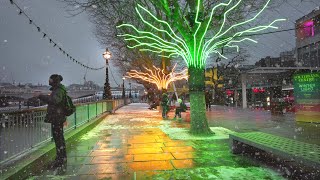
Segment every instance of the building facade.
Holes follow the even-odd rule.
[[[256,67],[280,67],[281,63],[280,57],[272,57],[268,56],[264,58],[263,58],[257,62],[255,64]]]
[[[295,56],[295,50],[291,50],[293,51],[289,51],[281,52],[280,55],[280,67],[295,67],[297,66],[297,62]]]
[[[320,65],[320,11],[319,6],[318,8],[312,11],[312,12],[297,20],[295,25],[296,29],[296,41],[297,57],[299,65],[299,66],[310,67],[319,67]]]

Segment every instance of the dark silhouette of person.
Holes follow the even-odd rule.
[[[64,110],[64,101],[66,101],[66,90],[65,86],[60,83],[63,79],[62,75],[54,74],[50,76],[49,81],[49,85],[52,87],[50,88],[51,94],[49,95],[38,95],[39,99],[47,103],[48,103],[47,109],[47,113],[45,122],[51,123],[52,135],[55,143],[56,149],[56,157],[54,161],[50,163],[49,168],[59,168],[66,167],[67,157],[66,150],[66,146],[64,136],[63,126],[66,121],[66,117],[63,108]]]
[[[165,93],[163,93],[162,96],[161,101],[162,111],[162,115],[163,119],[167,118],[167,115],[169,110],[169,106],[168,102],[169,104],[169,99],[167,94]]]
[[[211,95],[212,96],[210,92],[209,91],[205,91],[205,96],[206,110],[210,110],[211,108],[211,97],[212,99]]]

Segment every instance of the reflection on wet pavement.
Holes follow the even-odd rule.
[[[283,177],[276,172],[268,168],[263,168],[257,163],[244,157],[233,155],[230,151],[227,138],[212,140],[178,140],[172,139],[159,128],[163,121],[160,114],[156,111],[147,110],[147,104],[132,104],[118,110],[115,114],[107,116],[104,121],[97,125],[94,129],[68,145],[68,164],[66,172],[58,172],[62,178],[71,179],[178,179],[207,179],[213,177],[220,179],[226,177],[236,178],[235,177],[254,179],[281,179]],[[42,174],[29,179],[51,179],[56,172],[44,169]],[[183,128],[189,125],[186,123],[181,123],[170,121],[172,127],[178,127]],[[225,171],[232,171],[233,172],[225,175]]]
[[[293,139],[309,143],[316,144],[320,145],[320,124],[313,123],[309,123],[295,122],[295,113],[289,113],[282,115],[271,115],[270,111],[258,110],[253,110],[247,109],[245,110],[238,108],[222,106],[213,106],[210,111],[207,112],[207,116],[209,121],[209,126],[220,126],[234,131],[241,132],[259,131]]]

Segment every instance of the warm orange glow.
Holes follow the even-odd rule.
[[[153,69],[149,69],[145,67],[144,68],[146,69],[147,73],[141,72],[135,71],[137,70],[132,70],[129,72],[127,72],[128,78],[131,78],[140,79],[157,85],[157,87],[159,90],[164,89],[168,89],[169,84],[172,82],[179,80],[186,79],[186,81],[188,77],[187,73],[187,69],[185,69],[178,73],[174,72],[177,64],[174,65],[176,66],[174,66],[169,74],[165,74],[163,69],[158,68],[154,66],[153,65]]]

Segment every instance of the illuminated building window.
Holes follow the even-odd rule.
[[[303,39],[314,36],[315,35],[315,31],[314,22],[311,18],[311,20],[308,20],[298,25],[298,31],[297,36],[299,39]]]

